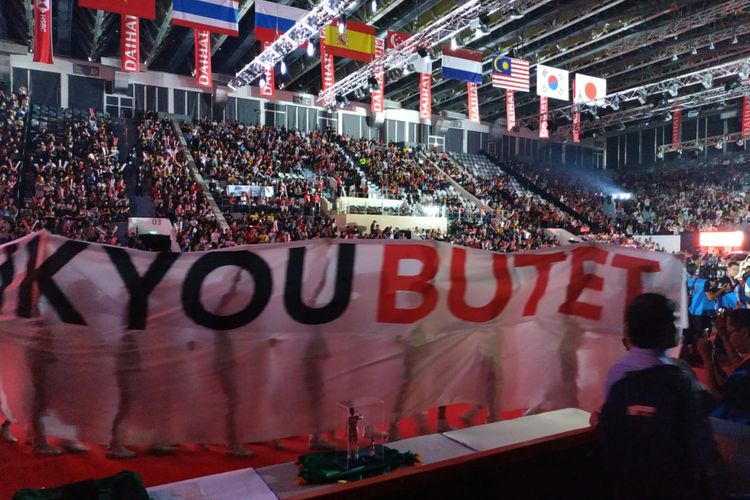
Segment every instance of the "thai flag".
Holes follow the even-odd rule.
[[[238,0],[173,0],[173,24],[234,36],[238,36]]]
[[[255,29],[254,34],[257,41],[262,41],[272,42],[289,30],[301,19],[309,13],[309,11],[264,0],[256,0],[255,5]]]
[[[451,50],[449,45],[444,45],[442,51],[442,77],[446,79],[451,79],[482,84],[482,52],[466,49]]]

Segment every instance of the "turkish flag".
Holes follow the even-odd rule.
[[[89,8],[126,15],[130,15],[145,19],[154,20],[156,16],[155,13],[155,0],[78,0],[79,6],[83,8]]]
[[[412,36],[403,32],[392,31],[388,31],[386,39],[387,41],[387,49],[392,49],[409,39]]]

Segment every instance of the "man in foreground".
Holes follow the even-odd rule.
[[[691,371],[666,357],[665,351],[677,344],[677,330],[674,323],[674,305],[661,294],[648,293],[635,297],[625,310],[625,335],[623,340],[628,352],[619,359],[609,371],[605,385],[606,400],[598,422],[602,437],[603,456],[615,499],[640,498],[711,498],[713,487],[709,480],[717,456],[707,417],[703,406],[701,389]]]

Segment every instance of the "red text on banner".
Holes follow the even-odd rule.
[[[379,113],[384,111],[384,75],[383,66],[379,59],[383,56],[385,48],[385,40],[381,38],[375,39],[375,57],[374,70],[375,72],[374,77],[377,82],[377,89],[371,91],[371,111],[374,113]]]
[[[420,86],[419,111],[420,121],[431,120],[431,85],[432,77],[431,73],[420,73],[419,87]]]
[[[121,15],[121,64],[120,68],[122,72],[140,72],[139,25],[139,18],[131,15]]]
[[[33,61],[49,64],[53,64],[52,45],[52,23],[51,0],[34,0],[34,48]]]
[[[195,59],[195,79],[198,86],[208,88],[212,86],[211,48],[210,45],[210,32],[203,30],[194,30]]]
[[[476,123],[480,122],[479,106],[478,99],[477,84],[472,82],[467,82],[468,106],[468,116],[469,120]]]
[[[272,66],[264,70],[264,84],[260,86],[260,94],[265,97],[273,98],[275,95],[275,71],[273,66]],[[266,50],[273,43],[265,40],[263,43],[263,50]]]
[[[678,144],[681,139],[681,110],[676,108],[673,112],[672,142],[674,144]]]
[[[516,123],[514,91],[510,89],[506,89],[506,110],[507,130],[510,131],[515,127]]]
[[[548,123],[548,98],[545,96],[540,96],[540,108],[539,131],[539,138],[549,138]]]

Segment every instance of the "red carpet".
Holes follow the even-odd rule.
[[[60,457],[39,457],[32,455],[30,445],[0,443],[0,500],[10,499],[15,491],[22,488],[53,487],[90,478],[105,477],[123,470],[131,470],[139,473],[147,487],[201,476],[250,467],[257,468],[273,464],[294,461],[299,455],[308,453],[307,437],[296,437],[283,440],[283,445],[289,449],[282,451],[273,449],[269,443],[247,446],[257,453],[255,457],[249,458],[226,457],[222,446],[211,446],[206,451],[195,445],[182,445],[175,456],[156,456],[144,455],[128,460],[109,460],[104,455],[104,447],[92,445],[89,452],[75,455],[67,454]],[[471,405],[451,405],[448,411],[448,421],[454,428],[466,427],[460,417],[469,409]],[[402,439],[418,435],[418,426],[415,417],[403,420],[400,429]],[[427,419],[428,425],[434,433],[436,422],[436,409],[429,412]],[[502,413],[505,420],[522,416],[522,410]],[[483,423],[484,413],[480,411],[472,425]],[[15,426],[13,433],[22,440],[24,434]],[[139,453],[146,449],[133,448]]]

